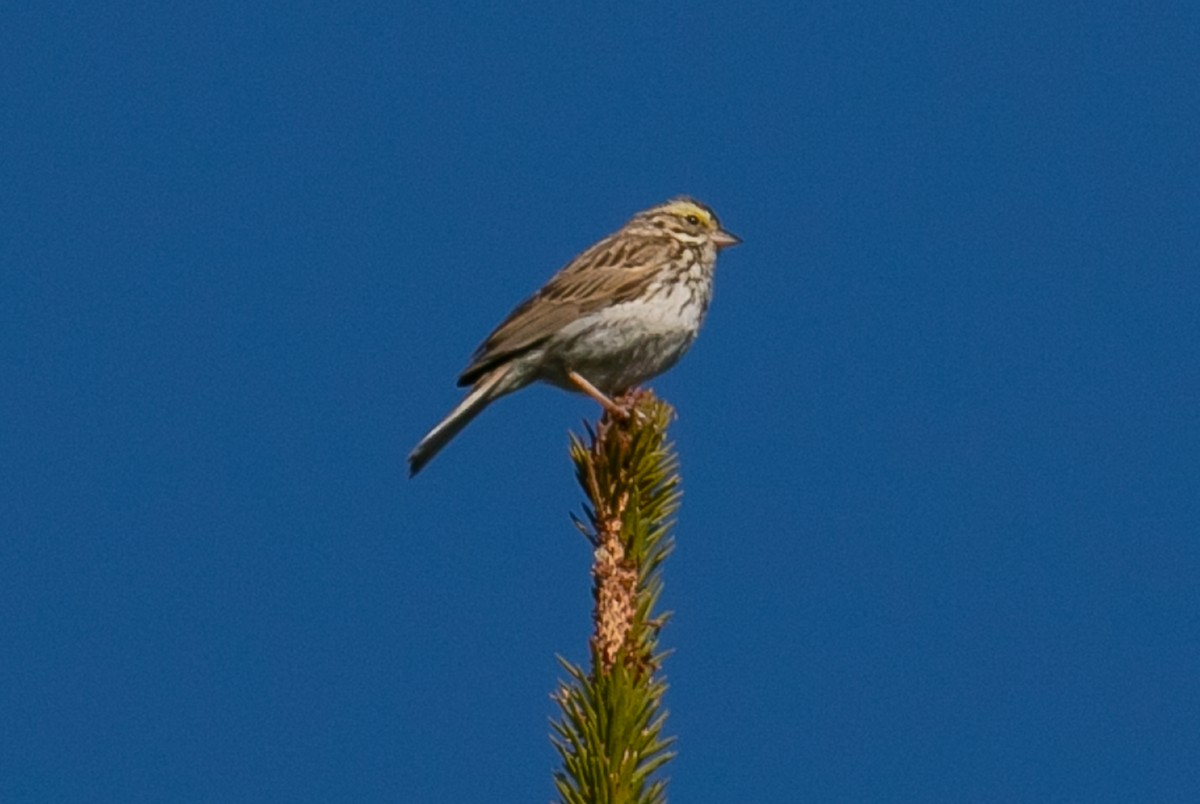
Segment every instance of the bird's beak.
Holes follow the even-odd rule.
[[[720,229],[712,235],[712,241],[718,249],[722,249],[736,245],[742,242],[741,238],[727,231]]]

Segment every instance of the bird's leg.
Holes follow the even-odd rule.
[[[585,378],[573,369],[568,369],[566,375],[581,391],[595,400],[611,415],[616,419],[621,420],[628,419],[630,414],[629,409],[619,404],[603,393]]]

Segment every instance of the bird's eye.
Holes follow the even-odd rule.
[[[699,225],[700,221],[697,215],[693,214],[687,216],[685,220],[692,225]]]

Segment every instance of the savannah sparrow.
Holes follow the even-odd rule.
[[[611,412],[623,412],[608,396],[628,389],[669,369],[685,353],[698,333],[710,300],[717,252],[742,241],[722,228],[712,209],[690,198],[678,198],[635,215],[624,227],[592,246],[560,270],[546,285],[519,306],[484,341],[458,379],[458,386],[472,386],[465,398],[417,444],[408,457],[413,476],[490,402],[539,380],[590,395]]]

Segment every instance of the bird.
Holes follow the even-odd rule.
[[[611,398],[667,371],[683,356],[697,336],[712,298],[714,269],[719,251],[743,242],[724,228],[711,208],[690,197],[683,196],[634,214],[624,226],[587,249],[561,268],[543,287],[516,307],[480,345],[458,379],[459,387],[471,387],[464,398],[420,440],[407,458],[412,478],[465,426],[494,401],[538,381],[589,395],[612,414],[628,413]]]

